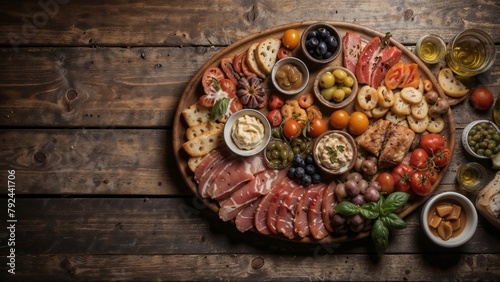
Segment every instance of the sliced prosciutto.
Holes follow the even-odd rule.
[[[390,68],[398,62],[401,59],[402,51],[398,48],[394,46],[392,47],[387,47],[380,52],[378,56],[377,64],[372,74],[371,80],[368,84],[375,88],[379,88],[378,87]]]
[[[208,190],[217,177],[220,173],[222,169],[228,165],[232,160],[236,158],[234,155],[232,155],[228,149],[224,150],[215,150],[208,156],[204,158],[195,171],[195,179],[198,183],[198,193],[204,198],[209,197]]]
[[[278,213],[280,208],[287,196],[295,190],[298,186],[295,180],[287,184],[278,194],[274,196],[273,200],[270,203],[267,213],[267,220],[266,220],[268,228],[273,234],[278,234],[279,232],[277,228],[277,223]]]
[[[304,194],[300,200],[297,207],[294,220],[294,229],[297,234],[302,238],[303,238],[311,234],[309,226],[308,217],[308,213],[310,206],[311,202],[317,197],[323,184],[315,184],[310,186]]]
[[[356,32],[346,32],[346,33],[343,39],[343,59],[344,67],[350,70],[352,73],[356,73],[356,67],[361,51],[361,35]]]
[[[311,201],[308,212],[307,217],[309,228],[312,235],[315,239],[320,240],[326,237],[329,233],[324,224],[322,217],[322,206],[324,191],[328,186],[325,184],[318,188],[318,192]]]
[[[322,208],[322,217],[325,227],[329,232],[333,232],[334,231],[332,222],[331,221],[332,218],[335,213],[333,209],[336,203],[334,191],[336,186],[336,182],[332,181],[324,191],[323,195]]]
[[[268,194],[270,190],[286,176],[287,170],[277,170],[267,169],[256,175],[254,179],[250,181],[242,187],[235,191],[221,206],[219,210],[219,217],[224,221],[230,220],[236,217],[239,212],[261,196]]]
[[[267,235],[272,234],[268,227],[267,222],[267,213],[270,204],[274,197],[280,193],[282,189],[283,189],[287,186],[289,182],[294,181],[289,178],[285,176],[285,179],[277,185],[266,195],[260,200],[254,216],[254,223],[255,227],[259,233]]]
[[[359,84],[369,84],[374,70],[377,63],[377,56],[380,51],[380,45],[381,41],[379,37],[375,37],[371,39],[363,49],[357,62],[355,74]]]
[[[304,193],[308,190],[303,187],[299,186],[292,191],[286,198],[283,202],[279,209],[276,221],[276,225],[278,232],[282,234],[289,239],[293,239],[297,237],[297,235],[294,230],[294,223],[295,213],[299,202]]]
[[[254,215],[260,201],[260,199],[257,199],[239,212],[235,219],[235,223],[236,227],[240,232],[244,232],[249,230],[254,227]]]
[[[208,189],[207,192],[211,198],[219,201],[225,199],[244,183],[253,179],[256,174],[265,170],[266,166],[265,161],[262,155],[257,155],[251,157],[243,158],[239,157],[235,158],[228,162],[220,169],[216,179]]]

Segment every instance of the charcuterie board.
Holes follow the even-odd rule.
[[[316,22],[302,22],[288,24],[263,31],[244,38],[232,44],[221,51],[204,64],[194,75],[187,85],[181,96],[175,116],[173,127],[173,151],[182,177],[191,191],[198,196],[198,190],[193,173],[188,167],[189,155],[181,148],[186,139],[185,134],[188,126],[182,117],[182,111],[198,101],[203,92],[203,88],[201,84],[201,79],[204,72],[208,67],[219,66],[221,58],[232,57],[248,49],[251,44],[269,38],[281,39],[284,31],[292,28],[302,33],[307,27]],[[435,90],[442,98],[446,98],[433,75],[426,65],[404,46],[391,38],[390,44],[397,47],[403,51],[401,61],[408,63],[418,63],[421,78],[431,80]],[[373,37],[383,38],[386,34],[354,24],[330,21],[323,21],[337,28],[341,38],[350,30],[361,34],[362,44],[366,44]],[[441,133],[445,140],[447,146],[453,153],[455,142],[455,127],[452,113],[449,109],[443,116],[445,127]],[[326,66],[343,66],[342,54],[326,65],[318,66],[308,65],[310,76],[309,84],[304,91],[312,92],[312,85],[317,73]],[[399,211],[398,215],[403,218],[427,200],[430,195],[417,197],[410,201]],[[366,237],[370,232],[361,232],[354,236],[350,235],[336,236],[330,235],[320,241],[324,243],[343,242]],[[219,208],[217,202],[206,199],[201,199],[213,212],[217,213]],[[437,180],[432,187],[434,191],[447,172],[448,164],[440,172]],[[269,77],[264,80],[264,84],[270,93],[274,91]],[[309,237],[296,240],[305,243],[313,243],[319,241]],[[300,52],[297,47],[293,55],[301,59]],[[331,111],[324,110],[324,118],[330,117]],[[349,112],[353,111],[354,105],[348,105],[345,109]],[[262,112],[267,113],[267,108],[262,108]],[[277,235],[280,238],[285,239],[287,238]]]

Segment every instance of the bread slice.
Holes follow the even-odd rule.
[[[186,136],[187,140],[191,140],[203,134],[204,133],[213,129],[218,129],[223,130],[224,124],[220,123],[212,122],[207,121],[190,127],[186,130]]]
[[[273,67],[276,62],[277,56],[281,43],[280,39],[269,38],[259,43],[255,52],[256,60],[261,70],[263,70],[266,74],[270,74]]]
[[[495,176],[493,180],[490,182],[478,193],[475,204],[478,211],[493,225],[500,230],[500,171],[498,171]]]
[[[380,119],[373,124],[363,133],[355,138],[355,140],[361,148],[370,153],[376,156],[378,156],[381,150],[385,140],[386,132],[391,122],[383,119]]]
[[[453,98],[459,98],[464,96],[469,93],[469,89],[460,81],[456,79],[451,69],[449,68],[443,68],[438,75],[438,82],[442,89],[445,94]]]
[[[261,70],[258,64],[255,56],[256,52],[254,51],[258,48],[259,42],[256,42],[251,45],[247,51],[246,61],[248,66],[252,72],[253,72],[259,77],[264,79],[266,78],[266,74]]]
[[[192,157],[200,157],[205,155],[219,146],[223,140],[223,130],[219,129],[212,129],[193,139],[186,142],[182,145],[183,149]]]
[[[189,127],[197,125],[202,123],[207,122],[210,120],[210,114],[211,110],[208,108],[201,105],[197,103],[195,103],[190,106],[182,111],[182,114],[184,119],[188,125]]]

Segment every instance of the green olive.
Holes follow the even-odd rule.
[[[325,72],[321,77],[319,83],[321,88],[326,89],[331,87],[336,83],[334,75],[330,72]]]
[[[345,90],[340,89],[336,89],[333,93],[333,100],[336,102],[342,102],[344,99],[346,95],[347,94],[343,91]]]
[[[351,77],[349,76],[345,78],[343,84],[344,82],[344,86],[348,87],[352,87],[354,84],[354,79]]]
[[[341,83],[347,78],[347,74],[344,70],[340,69],[336,69],[333,71],[333,75],[337,81]]]

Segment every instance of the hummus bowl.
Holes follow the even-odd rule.
[[[325,132],[316,139],[313,145],[313,158],[318,168],[323,172],[330,175],[337,175],[347,173],[354,167],[357,157],[357,147],[354,138],[349,134],[343,131],[337,130],[330,130]]]
[[[265,115],[259,111],[252,109],[243,109],[231,115],[226,122],[224,126],[223,136],[225,143],[232,152],[243,157],[256,155],[264,150],[269,142],[271,137],[271,126]]]

